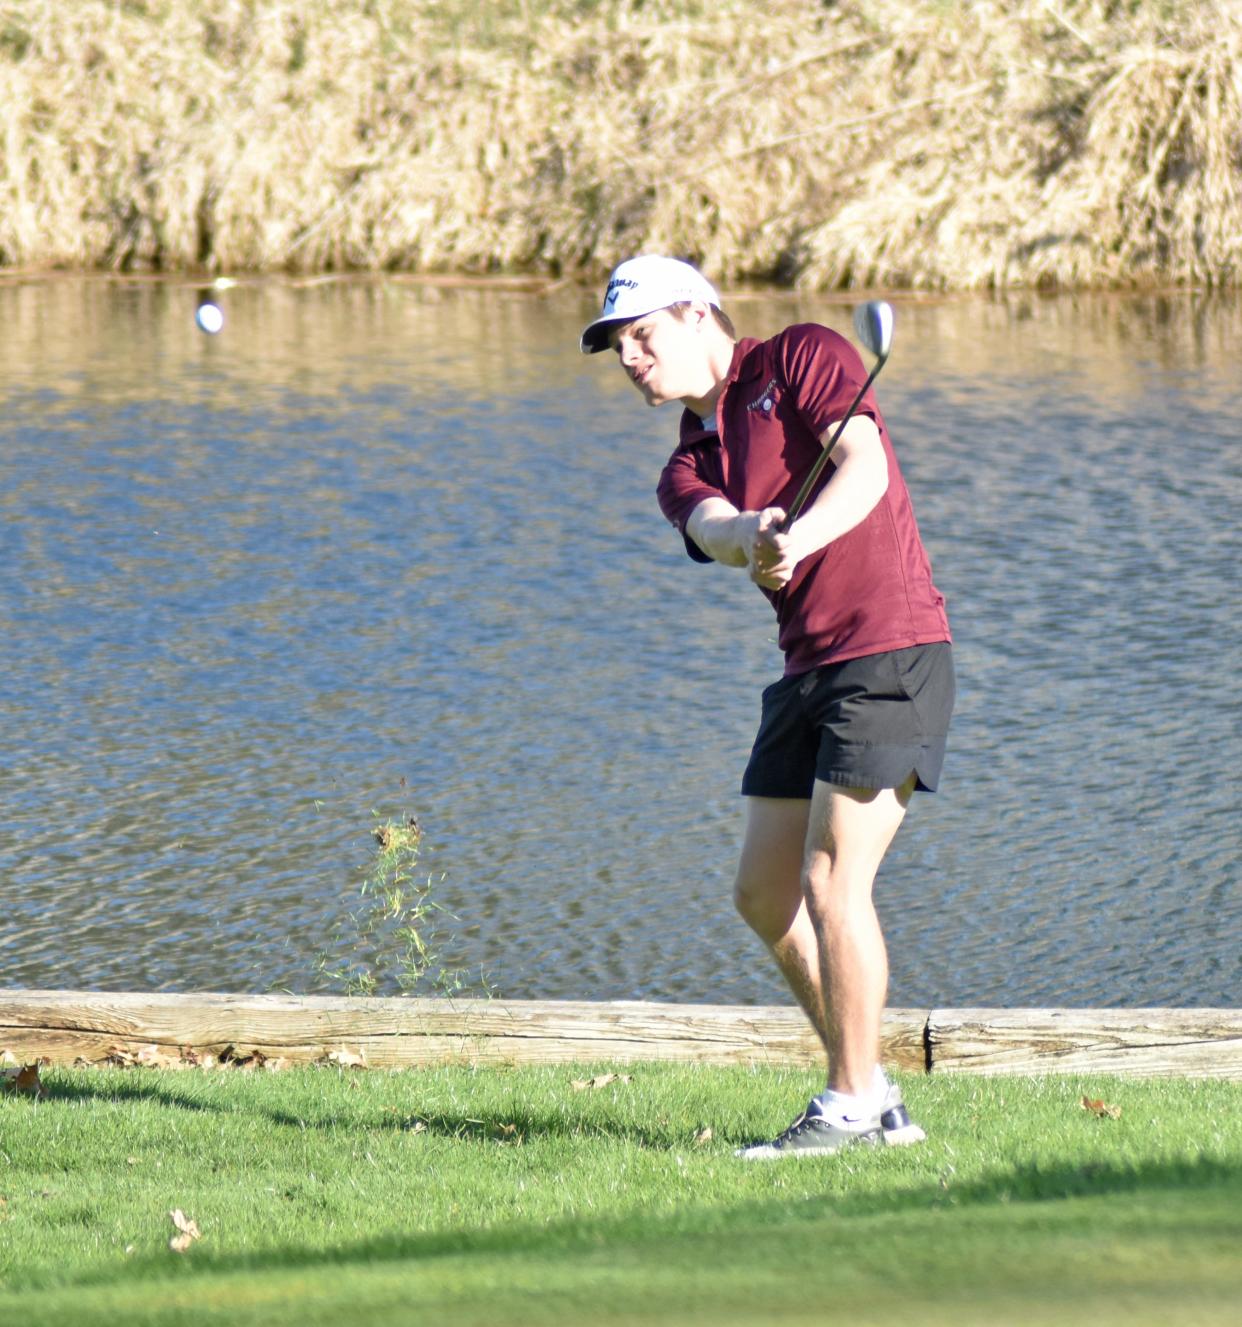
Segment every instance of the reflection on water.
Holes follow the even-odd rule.
[[[456,916],[453,960],[484,969],[505,996],[785,1002],[786,996],[728,900],[741,820],[736,785],[753,730],[760,686],[780,672],[768,607],[738,573],[688,562],[654,506],[654,481],[675,429],[675,410],[647,412],[613,367],[575,351],[594,293],[526,295],[402,285],[242,285],[224,295],[225,332],[211,339],[194,328],[192,286],[67,280],[0,283],[0,706],[5,738],[0,764],[0,924],[5,986],[312,990],[318,945],[351,901],[370,853],[371,813],[420,815],[440,899]],[[1237,656],[1238,304],[1179,298],[899,302],[897,341],[879,386],[956,634],[960,703],[941,795],[917,801],[878,886],[893,962],[893,1004],[1236,1004],[1240,969]],[[849,306],[836,300],[767,296],[734,301],[742,330],[761,334],[809,317],[849,331]]]

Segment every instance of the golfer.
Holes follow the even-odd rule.
[[[955,690],[948,622],[884,422],[870,390],[837,441],[820,487],[785,534],[780,527],[785,511],[868,375],[851,342],[821,325],[794,325],[767,341],[737,337],[715,290],[694,267],[674,259],[644,255],[619,264],[608,283],[601,314],[581,335],[585,354],[611,350],[648,405],[683,404],[679,441],[658,483],[658,500],[694,560],[743,568],[775,607],[785,674],[763,692],[760,727],[741,783],[748,809],[735,890],[736,907],[767,947],[827,1050],[827,1086],[779,1137],[741,1149],[737,1155],[756,1160],[829,1152],[862,1144],[918,1142],[925,1137],[879,1064],[881,1018],[887,995],[887,955],[871,894],[876,873],[916,790],[936,790]]]

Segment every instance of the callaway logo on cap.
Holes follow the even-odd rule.
[[[583,331],[580,343],[583,353],[596,353],[608,349],[608,335],[610,328],[677,303],[699,301],[720,308],[720,299],[716,291],[694,267],[682,261],[662,256],[645,255],[622,262],[612,273],[604,298],[602,314]]]

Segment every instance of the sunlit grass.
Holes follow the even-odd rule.
[[[1121,1321],[1108,1305],[1127,1304],[1131,1322],[1160,1322],[1174,1294],[1209,1323],[1242,1287],[1242,1085],[1218,1082],[938,1077],[905,1081],[910,1107],[931,1135],[927,1144],[774,1165],[739,1163],[732,1148],[783,1127],[818,1085],[806,1072],[631,1066],[601,1087],[579,1086],[607,1067],[399,1072],[45,1071],[49,1098],[0,1100],[0,1285],[6,1297],[62,1321],[397,1322],[412,1295],[431,1321],[544,1322],[550,1305],[600,1321],[815,1321],[821,1295],[864,1315],[877,1305],[934,1323],[979,1310],[973,1321],[1070,1321],[1048,1314],[1072,1301],[1092,1306],[1093,1322]],[[182,1210],[202,1234],[184,1254],[170,1251],[171,1210]],[[1082,1108],[1084,1095],[1115,1108],[1116,1118]]]

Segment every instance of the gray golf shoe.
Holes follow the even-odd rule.
[[[916,1123],[912,1122],[898,1086],[890,1081],[881,1109],[880,1122],[885,1144],[892,1146],[908,1146],[924,1141],[926,1137],[924,1130]]]
[[[823,1115],[818,1099],[812,1099],[805,1112],[771,1142],[757,1143],[737,1150],[734,1155],[745,1160],[773,1160],[788,1157],[803,1157],[832,1154],[853,1146],[882,1144],[884,1137],[878,1114],[854,1120],[842,1117],[828,1118]]]
[[[812,1099],[805,1112],[774,1140],[753,1144],[737,1150],[735,1156],[747,1160],[772,1160],[788,1157],[833,1154],[845,1148],[860,1145],[877,1145],[908,1146],[925,1140],[926,1135],[922,1128],[911,1120],[898,1085],[890,1082],[878,1116],[856,1119],[824,1117],[819,1099]]]

